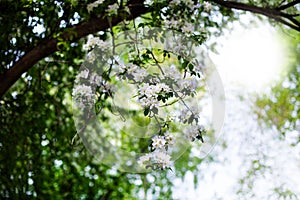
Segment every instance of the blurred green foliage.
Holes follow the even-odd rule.
[[[300,136],[299,132],[300,128],[300,65],[300,34],[290,31],[288,36],[285,36],[286,44],[288,44],[287,51],[288,52],[286,60],[287,60],[284,72],[281,80],[274,84],[269,92],[261,95],[257,98],[255,103],[257,107],[255,109],[257,116],[261,119],[270,127],[275,128],[281,132],[283,137],[293,131],[298,131],[298,141],[294,142],[296,143],[300,142]]]
[[[75,76],[86,53],[81,50],[86,38],[71,43],[60,39],[60,34],[66,30],[72,31],[73,25],[96,16],[96,13],[88,13],[86,7],[90,0],[58,0],[54,1],[40,0],[21,0],[17,1],[3,0],[0,4],[0,41],[1,45],[0,54],[0,75],[10,68],[26,53],[42,42],[52,38],[59,38],[59,51],[40,61],[20,78],[17,82],[0,100],[0,199],[136,199],[139,192],[151,193],[155,199],[171,199],[172,176],[167,173],[155,173],[151,175],[130,174],[116,171],[102,164],[93,164],[93,158],[87,151],[79,139],[72,142],[73,137],[77,134],[72,117],[72,109],[70,103],[71,93]],[[204,16],[195,19],[204,24],[204,28],[209,30],[208,35],[219,35],[227,23],[238,18],[238,14],[227,8],[220,7],[215,10],[221,17]],[[175,171],[170,173],[177,177],[183,177],[186,171],[191,170],[196,176],[199,172],[197,165],[203,163],[202,159],[190,157],[190,149],[175,164]],[[294,70],[294,77],[290,76],[290,81],[296,84],[296,88],[285,88],[285,93],[274,89],[274,95],[278,91],[280,106],[290,105],[292,109],[295,104],[283,103],[293,99],[288,95],[294,95],[294,101],[299,102],[299,85],[298,66]],[[161,26],[163,21],[162,15],[166,2],[157,1],[141,21],[150,26]],[[266,116],[273,116],[272,112],[283,112],[279,117],[288,116],[286,109],[267,111]],[[95,10],[99,13],[103,12],[108,5],[116,1],[107,1]],[[115,26],[113,31],[119,31],[133,27],[131,23],[129,26]],[[263,108],[272,101],[262,100],[257,103]],[[295,119],[299,117],[299,108],[296,117],[288,118],[292,124],[297,124]],[[277,120],[275,124],[281,127],[285,118]],[[184,7],[179,7],[174,14],[179,16]],[[101,37],[105,38],[109,31],[105,29],[105,34]],[[211,162],[211,158],[206,162]]]

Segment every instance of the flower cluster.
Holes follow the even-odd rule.
[[[138,101],[144,109],[144,115],[150,117],[155,117],[155,115],[159,115],[158,110],[160,107],[168,105],[169,102],[174,102],[179,99],[183,99],[187,96],[193,96],[196,92],[199,86],[197,78],[198,78],[193,70],[199,70],[203,67],[195,65],[188,67],[191,62],[181,61],[182,64],[188,68],[184,71],[184,75],[174,64],[169,67],[164,66],[159,69],[160,73],[150,73],[151,69],[147,70],[147,69],[132,63],[124,64],[119,61],[116,61],[119,65],[118,75],[122,78],[133,84],[136,84],[138,89],[137,94]],[[146,168],[150,167],[153,169],[163,169],[170,168],[171,163],[171,157],[168,153],[168,147],[174,143],[173,137],[168,134],[163,135],[157,135],[153,137],[150,145],[149,145],[152,152],[140,157],[138,163]],[[200,114],[200,112],[197,106],[188,107],[186,104],[186,108],[181,110],[179,117],[179,122],[189,125],[190,129],[185,130],[185,138],[193,142],[196,139],[203,141],[202,134],[204,132],[204,128],[198,125]]]
[[[171,156],[168,154],[167,150],[169,145],[173,145],[174,144],[174,140],[172,136],[171,137],[168,133],[164,136],[157,136],[157,135],[152,138],[152,142],[151,146],[152,148],[152,152],[146,154],[138,159],[138,164],[143,167],[155,169],[161,169],[161,170],[165,169],[170,168],[173,163],[171,160]]]
[[[212,6],[209,2],[203,2],[203,4],[190,0],[173,0],[169,2],[169,7],[170,11],[167,13],[173,13],[171,14],[166,14],[164,17],[165,27],[179,31],[185,34],[185,35],[193,37],[193,39],[199,42],[200,44],[206,39],[207,35],[207,31],[203,28],[201,28],[200,24],[195,23],[196,19],[195,18],[196,15],[199,15],[200,12],[204,14],[205,16],[210,12],[213,7]],[[184,18],[178,18],[178,16],[182,16],[180,15],[187,16]]]
[[[166,143],[167,142],[163,136],[154,136],[152,139],[152,148],[155,149],[163,149]]]
[[[75,81],[77,84],[81,78],[87,79],[86,78],[88,77],[89,73],[90,72],[86,69],[81,71],[80,70],[79,74],[77,74]]]
[[[172,0],[170,3],[171,6],[178,6],[183,5],[187,7],[191,10],[193,10],[195,6],[193,1],[191,0]]]
[[[199,87],[198,78],[200,78],[201,68],[198,64],[188,60],[189,54],[181,53],[188,48],[184,39],[174,43],[176,43],[170,52],[163,49],[142,49],[138,51],[131,51],[127,54],[116,57],[110,55],[111,51],[108,51],[112,44],[117,53],[120,47],[117,38],[112,39],[111,44],[89,34],[87,42],[82,48],[88,52],[88,58],[90,62],[87,66],[94,64],[109,65],[109,69],[102,69],[103,74],[99,76],[86,70],[81,70],[74,83],[84,83],[80,85],[76,85],[72,93],[74,98],[83,97],[89,99],[93,98],[97,101],[95,108],[105,98],[99,98],[105,96],[115,98],[111,93],[112,87],[106,81],[112,81],[110,82],[125,80],[127,83],[136,85],[136,90],[133,96],[140,104],[144,112],[144,116],[155,119],[160,128],[158,135],[153,136],[149,145],[149,150],[152,152],[146,154],[138,159],[138,164],[147,168],[158,169],[167,169],[172,165],[171,156],[169,147],[176,143],[168,131],[173,130],[169,127],[173,125],[172,121],[179,119],[179,123],[188,128],[184,130],[184,137],[192,142],[196,139],[203,141],[202,135],[205,131],[203,127],[198,124],[200,112],[196,107],[190,106],[185,103],[186,99],[191,99],[196,94]],[[174,16],[164,15],[167,27],[175,29],[198,41],[196,36],[202,37],[202,33],[197,32],[193,23],[194,20],[193,15],[200,7],[206,10],[212,9],[208,2],[201,5],[192,0],[172,0],[166,9],[174,9]],[[113,16],[118,14],[118,10],[124,7],[115,3],[108,6],[105,11],[107,16]],[[98,0],[88,5],[89,12],[104,2],[104,0]],[[180,9],[189,17],[183,20],[178,20],[177,15]],[[162,116],[163,111],[171,105],[175,105],[170,108],[174,113]],[[181,108],[181,105],[185,105],[185,109],[180,110],[180,115],[174,116]],[[174,61],[177,57],[177,63],[169,67],[169,63]],[[99,58],[103,59],[94,63],[97,57]],[[123,59],[127,62],[125,65],[121,61]],[[109,59],[107,63],[105,55]],[[102,55],[98,56],[99,51]],[[94,91],[95,95],[91,95]]]
[[[209,13],[212,9],[212,4],[208,2],[204,2],[203,4],[204,8],[204,12],[205,11]]]
[[[195,32],[195,26],[193,24],[186,22],[180,22],[177,20],[172,18],[169,20],[165,20],[165,25],[167,28],[176,29],[180,28],[183,33],[191,34]]]
[[[172,91],[169,86],[164,83],[161,83],[153,84],[146,83],[144,84],[138,88],[139,98],[139,100],[143,107],[148,107],[151,109],[154,107],[158,107],[159,105],[159,100],[164,100],[165,95],[172,93]]]
[[[83,85],[78,85],[73,89],[72,94],[73,98],[77,99],[76,104],[79,108],[83,108],[90,104],[94,103],[94,97],[95,97],[90,86],[82,84]]]
[[[176,16],[174,19],[174,16],[167,16],[167,18],[165,21],[166,28],[167,27],[173,29],[178,29],[182,31],[183,33],[190,34],[194,33],[194,26],[193,24],[186,21],[181,21],[176,18]],[[182,6],[183,7],[185,8],[185,11],[190,13],[194,11],[197,7],[192,0],[188,0],[182,1],[184,0],[171,0],[169,4],[171,8],[171,9]]]
[[[90,86],[84,85],[77,85],[79,86],[75,87],[72,93],[73,96],[76,96],[80,95],[85,96],[89,97],[87,96],[92,96],[92,90]]]
[[[196,90],[198,86],[198,81],[193,77],[189,77],[191,78],[181,80],[179,84],[182,94],[187,95],[189,95],[196,91]]]
[[[197,80],[198,76],[193,75],[192,68],[197,70],[197,66],[188,67],[190,63],[182,60],[178,62],[187,68],[181,72],[174,64],[169,67],[165,66],[157,69],[143,67],[133,63],[123,64],[118,57],[115,57],[107,63],[112,65],[117,70],[115,74],[120,79],[126,80],[131,84],[135,84],[137,87],[137,92],[136,96],[138,101],[144,109],[144,116],[153,117],[159,116],[158,109],[163,106],[168,106],[170,102],[183,101],[186,96],[192,96],[196,92],[199,85]],[[175,141],[172,136],[168,133],[169,128],[160,124],[162,128],[161,129],[159,135],[154,136],[151,140],[151,144],[149,145],[151,152],[139,158],[138,164],[147,168],[151,167],[153,169],[168,169],[172,165],[171,156],[168,152]],[[86,97],[90,98],[92,93],[92,87],[97,86],[104,93],[110,92],[111,88],[109,84],[103,79],[103,77],[93,73],[89,73],[88,69],[84,69],[77,74],[76,84],[80,81],[91,84],[89,86],[84,84],[76,86],[73,92],[73,96]],[[198,125],[199,117],[199,111],[197,107],[189,107],[185,104],[186,108],[181,110],[180,114],[178,117],[181,123],[190,125],[188,129],[185,130],[184,134],[186,139],[193,141],[196,139],[203,141],[202,134],[204,132],[204,128]],[[100,40],[94,37],[90,37],[88,43],[88,49],[91,49],[98,45]],[[166,132],[163,136],[161,132]],[[89,52],[93,53],[94,51]]]
[[[194,32],[194,25],[190,23],[187,23],[183,24],[182,28],[181,28],[184,33],[186,33],[190,34]]]
[[[164,72],[166,77],[170,78],[170,79],[175,81],[176,82],[177,80],[181,80],[182,79],[182,75],[176,67],[177,66],[171,65],[170,67],[166,68],[165,68]]]
[[[126,65],[120,65],[120,74],[122,74],[129,80],[133,80],[135,82],[143,82],[148,75],[149,75],[147,71],[144,69],[134,64],[130,63]]]
[[[180,122],[185,123],[192,124],[194,122],[198,123],[200,111],[197,106],[191,106],[191,108],[187,107],[187,108],[181,110],[180,115],[178,117]]]
[[[160,151],[156,151],[152,152],[140,157],[138,161],[138,164],[143,167],[155,169],[161,169],[161,170],[165,169],[170,168],[172,164],[171,157],[171,156],[164,152]]]
[[[81,108],[85,108],[87,104],[95,103],[95,96],[92,88],[99,88],[100,92],[105,93],[103,92],[107,92],[111,93],[113,91],[113,87],[109,84],[100,76],[95,73],[90,73],[88,69],[84,69],[77,74],[75,81],[76,84],[72,92],[72,96],[76,99],[77,106]]]
[[[202,134],[206,132],[205,128],[201,125],[196,124],[198,125],[193,125],[186,129],[184,133],[185,136],[188,140],[193,141],[197,139],[198,139],[202,142],[204,142]]]
[[[87,43],[83,45],[83,49],[87,51],[89,51],[95,48],[96,47],[97,47],[103,51],[107,50],[108,49],[109,49],[110,44],[102,40],[98,37],[94,37],[93,35],[89,35]]]
[[[171,20],[166,20],[165,23],[166,27],[171,28],[177,28],[180,24],[181,23],[177,20],[173,18],[169,19]]]
[[[176,89],[176,92],[180,95],[190,95],[194,93],[199,86],[197,79],[197,78],[189,73],[185,75],[185,78],[182,78],[182,75],[173,65],[165,70],[165,77],[167,77],[172,80],[173,83]],[[194,69],[197,70],[199,69]]]
[[[92,51],[88,53],[87,56],[87,60],[92,63],[93,62],[96,60],[96,55],[94,51]]]

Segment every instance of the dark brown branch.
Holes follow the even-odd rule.
[[[2,97],[9,88],[20,78],[22,74],[30,69],[34,64],[58,50],[58,38],[49,37],[43,41],[38,45],[27,53],[10,68],[3,74],[0,74],[0,97]],[[300,28],[299,21],[292,16],[281,11],[288,8],[297,4],[300,0],[297,0],[286,4],[274,9],[268,8],[264,8],[237,2],[220,0],[211,0],[211,1],[224,7],[246,11],[263,15],[275,20],[287,26],[300,32]],[[89,34],[108,29],[110,27],[108,19],[105,16],[101,15],[91,19],[89,21],[85,21],[63,32],[61,36],[64,40],[72,42],[76,41],[85,36]],[[143,0],[130,0],[127,5],[130,7],[131,15],[126,17],[129,19],[133,19],[149,11],[143,4]],[[124,19],[119,16],[113,18],[110,22],[113,27]]]
[[[255,13],[264,15],[269,17],[274,15],[278,15],[279,11],[267,8],[258,7],[253,5],[250,5],[242,3],[230,1],[218,0],[213,0],[211,1],[225,7],[230,8],[246,11],[249,11]]]
[[[280,6],[284,4],[286,0],[282,0],[278,5]]]
[[[57,44],[58,46],[58,38],[49,37],[41,42],[41,43],[34,48],[28,52],[10,68],[3,74],[0,75],[0,98],[4,95],[9,88],[20,78],[23,73],[27,71],[32,67],[39,61],[55,52],[59,50]],[[103,31],[109,28],[109,21],[106,16],[101,15],[86,21],[84,21],[73,27],[64,31],[61,36],[65,41],[69,41],[73,42],[78,40],[83,37],[89,35],[87,34],[95,33],[99,31]],[[131,14],[126,17],[128,19],[132,19],[137,17],[148,12],[148,9],[141,3],[128,4]],[[114,26],[124,20],[124,17],[117,16],[112,18],[110,22]]]
[[[277,8],[275,9],[278,10],[284,10],[290,7],[294,6],[299,3],[300,3],[300,0],[295,0],[297,1],[293,1],[289,3],[288,3]]]
[[[288,19],[295,24],[295,25],[300,27],[300,21],[298,21],[292,16],[288,14],[283,13],[282,16]]]
[[[289,27],[300,32],[300,26],[296,23],[295,22],[296,19],[294,17],[293,20],[292,20],[284,15],[287,15],[281,11],[282,10],[267,8],[259,7],[242,3],[230,1],[218,0],[210,0],[213,2],[220,5],[225,7],[230,8],[246,11],[249,11],[253,13],[260,14],[275,20],[279,22],[284,24]],[[298,0],[296,1],[295,1],[292,3],[299,2],[299,0]],[[284,5],[287,6],[287,5],[288,4]]]
[[[290,23],[283,18],[279,18],[275,20],[277,21],[292,28],[296,30],[299,28],[299,27]]]
[[[293,17],[296,17],[300,16],[300,14],[287,14],[287,16],[295,18]]]

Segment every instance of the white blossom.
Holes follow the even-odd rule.
[[[97,43],[97,46],[103,51],[107,50],[108,48],[109,50],[110,44],[108,42],[101,40]]]
[[[171,156],[167,153],[166,146],[174,144],[174,140],[172,136],[167,131],[165,135],[166,136],[159,136],[157,135],[152,138],[152,146],[154,149],[154,151],[145,155],[140,157],[138,161],[139,165],[144,167],[145,166],[152,167],[152,169],[165,169],[170,167],[173,163],[171,160]]]
[[[172,90],[164,83],[159,83],[155,85],[150,85],[149,83],[145,83],[144,85],[139,88],[139,93],[140,91],[141,96],[152,97],[150,96],[155,97],[157,97],[159,92],[166,91],[164,92],[169,92]]]
[[[139,88],[139,90],[140,96],[153,97],[157,97],[157,87],[154,86],[156,85],[150,85],[149,83],[145,83],[144,85]]]
[[[191,126],[184,131],[184,134],[187,139],[191,141],[194,141],[197,137],[201,133],[205,130],[203,126],[201,125],[193,125]]]
[[[102,77],[94,73],[94,74],[91,75],[90,78],[91,83],[99,86],[101,85],[103,80],[102,81]]]
[[[179,117],[178,117],[180,122],[185,122],[188,118],[190,115],[189,114],[190,110],[188,109],[182,109],[180,113]]]
[[[134,80],[137,82],[142,82],[148,75],[147,71],[144,69],[134,64],[130,63],[125,67],[126,68],[122,70],[125,71],[123,70],[127,69],[127,73],[133,76]]]
[[[94,2],[87,5],[87,9],[89,13],[95,8],[97,7],[105,1],[103,0],[98,0]]]
[[[199,133],[197,127],[198,126],[193,126],[189,127],[188,129],[186,129],[184,133],[186,138],[191,141],[195,140],[195,139],[198,135]]]
[[[148,98],[143,98],[139,99],[139,101],[143,107],[150,107],[151,110],[153,107],[158,107],[159,105],[159,100],[158,102],[157,98],[153,97],[146,97]]]
[[[93,62],[96,60],[96,56],[94,52],[95,51],[92,51],[87,54],[87,58],[88,62],[92,63]]]
[[[199,107],[195,104],[196,105],[192,105],[190,108],[196,118],[198,115],[199,117],[200,111]]]
[[[178,28],[179,24],[178,20],[176,20],[172,18],[171,20],[167,20],[165,21],[165,25],[169,28]]]
[[[127,67],[122,61],[119,56],[114,56],[113,61],[114,59],[113,65],[114,69],[115,69],[117,74],[122,74],[126,71]]]
[[[125,73],[126,69],[127,69],[126,65],[120,62],[118,62],[116,63],[117,69],[117,73],[121,73],[121,74]]]
[[[81,109],[82,109],[86,106],[85,105],[81,100],[80,102],[76,102],[76,106]]]
[[[95,37],[91,35],[89,35],[87,43],[84,45],[83,44],[83,49],[89,51],[91,49],[95,48],[95,47],[100,40],[100,39],[99,37]]]
[[[197,80],[193,77],[194,78],[189,78],[181,80],[180,79],[179,85],[181,90],[189,90],[187,91],[193,92],[197,89],[198,85],[198,84]]]
[[[85,78],[85,80],[88,76],[89,72],[86,68],[86,70],[79,71],[81,72],[76,76],[79,78]]]
[[[146,70],[139,69],[137,72],[133,73],[134,79],[136,82],[142,82],[143,81],[146,76],[147,78],[148,72],[147,74]]]
[[[174,137],[171,135],[170,134],[168,131],[165,133],[165,137],[164,137],[168,145],[173,145],[175,142]]]
[[[193,0],[185,0],[184,2],[187,6],[188,7],[192,10],[194,10],[195,6]]]
[[[177,6],[181,4],[181,0],[172,0],[170,3],[171,6]]]
[[[199,106],[193,105],[189,108],[186,108],[181,110],[179,117],[178,115],[179,121],[184,123],[193,115],[194,118],[199,118],[200,110],[198,107]]]
[[[153,163],[160,169],[165,169],[171,166],[172,165],[171,156],[166,153],[162,151],[157,150],[153,152],[152,151],[152,155]]]
[[[185,51],[187,47],[183,45],[180,43],[178,43],[173,49],[174,53],[176,54],[180,54],[184,52],[184,49]]]
[[[93,10],[94,6],[92,2],[91,4],[89,4],[87,5],[87,9],[89,13]]]
[[[161,149],[165,147],[166,143],[167,142],[163,136],[156,136],[152,138],[152,144],[153,148],[157,149]]]
[[[109,84],[106,82],[102,82],[101,87],[101,88],[103,92],[107,92],[114,93],[116,89],[114,86],[114,85]]]
[[[77,85],[74,89],[73,87],[72,95],[75,100],[76,98],[76,104],[79,108],[83,108],[88,104],[94,103],[94,93],[93,95],[91,87],[83,84],[84,85]]]
[[[146,166],[153,166],[155,170],[156,169],[165,169],[171,167],[171,166],[173,163],[171,160],[171,156],[166,153],[166,152],[158,150],[155,150],[155,151],[140,157],[138,161],[137,161],[139,165],[143,167]]]
[[[145,83],[138,89],[139,95],[139,101],[142,105],[144,107],[149,107],[151,108],[159,106],[159,102],[157,99],[158,96],[160,92],[170,92],[171,90],[169,86],[168,86],[164,83],[159,83],[155,85],[150,85],[149,83]]]
[[[189,34],[194,32],[194,25],[190,23],[185,23],[182,28],[182,31],[185,33],[189,33]]]
[[[86,79],[88,77],[89,71],[87,70],[84,70],[80,71],[79,75],[78,73],[75,80],[75,84],[76,83],[80,82],[81,77],[82,78]]]
[[[77,95],[83,96],[87,96],[87,97],[92,95],[92,91],[91,87],[83,84],[84,85],[77,85],[73,90],[72,95],[75,96],[79,96]]]
[[[203,7],[204,5],[204,11],[209,12],[210,12],[212,8],[212,4],[208,2],[204,2]]]
[[[171,67],[166,68],[164,72],[165,72],[165,76],[175,81],[176,82],[181,79],[181,75],[179,71],[179,69],[178,71],[174,65],[171,65]]]
[[[127,71],[129,74],[135,73],[139,67],[140,66],[138,66],[134,64],[130,63],[126,65]]]
[[[95,48],[96,46],[100,48],[103,51],[107,50],[109,47],[109,43],[106,42],[102,40],[98,37],[94,37],[93,35],[89,35],[87,43],[83,45],[83,49],[87,51],[88,51]]]
[[[138,161],[137,162],[140,166],[144,166],[145,164],[145,162],[149,162],[151,158],[151,154],[146,154],[146,155],[139,157]]]
[[[117,11],[119,7],[120,6],[116,3],[113,4],[108,6],[107,10],[106,8],[106,12],[107,12],[109,16],[116,15],[117,15],[118,11]]]
[[[173,0],[169,3],[171,7],[172,6],[178,6],[182,3],[183,3],[189,8],[192,10],[193,10],[195,6],[193,1],[191,0]]]
[[[203,64],[199,63],[199,64],[193,66],[195,67],[194,70],[198,72],[203,72],[205,69],[206,68]]]
[[[158,83],[157,85],[156,83],[156,88],[158,89],[155,89],[159,92],[162,91],[167,92],[171,92],[172,91],[170,87],[164,83]]]

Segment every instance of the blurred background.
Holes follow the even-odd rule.
[[[57,45],[51,54],[43,56],[35,62],[18,79],[0,98],[0,199],[199,199],[203,200],[218,199],[300,199],[300,35],[296,25],[299,20],[299,1],[234,1],[244,5],[273,9],[278,8],[289,9],[285,12],[295,17],[294,28],[286,26],[262,16],[249,12],[234,10],[222,1],[191,1],[197,11],[191,13],[186,4],[173,2],[174,8],[168,5],[169,1],[99,1],[94,11],[87,10],[87,5],[91,5],[94,1],[52,1],[34,0],[32,1],[0,1],[0,19],[1,67],[0,71],[1,89],[12,74],[7,75],[23,56],[40,45],[40,53],[50,48],[48,41],[55,41]],[[106,24],[108,19],[115,20],[114,16],[123,17],[122,5],[142,5],[150,10],[136,21],[151,26],[163,26],[171,12],[177,21],[192,20],[195,25],[194,31],[202,33],[196,37],[209,54],[221,77],[225,92],[226,115],[221,134],[212,152],[204,158],[198,155],[202,143],[196,142],[176,161],[172,170],[160,170],[145,174],[127,173],[98,162],[94,162],[94,158],[86,149],[77,133],[74,123],[71,96],[75,77],[86,53],[81,46],[87,42],[86,35],[79,38],[76,25],[89,22]],[[113,29],[107,25],[99,35],[104,41],[111,32],[134,28],[129,16],[124,26],[115,24]],[[119,11],[107,6],[117,3]],[[131,13],[135,13],[134,6],[130,7]],[[25,65],[32,61],[28,60],[19,65]],[[96,28],[93,33],[100,31]],[[70,39],[70,34],[75,40]]]

